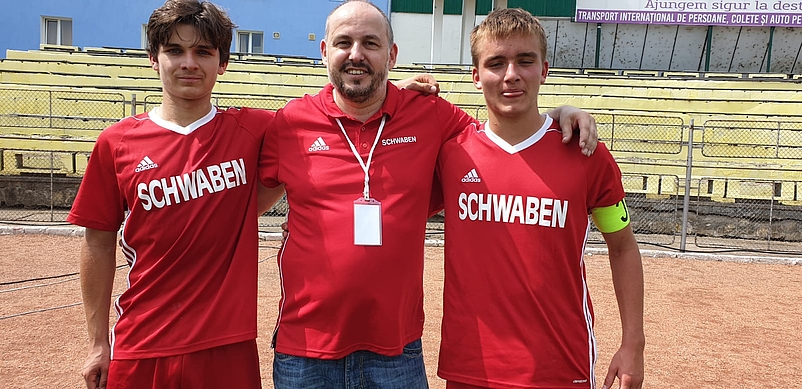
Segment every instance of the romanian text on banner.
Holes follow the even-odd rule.
[[[599,23],[713,25],[802,27],[802,0],[759,0],[737,1],[712,0],[696,1],[617,0],[577,0],[575,18],[576,22]]]

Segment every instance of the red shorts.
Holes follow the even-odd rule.
[[[261,388],[260,368],[256,340],[241,342],[181,355],[157,358],[132,360],[111,360],[109,368],[107,389],[147,389],[190,388],[206,389],[235,388],[256,389]]]
[[[486,387],[476,386],[468,384],[452,381],[448,381],[447,380],[446,389],[487,389]]]

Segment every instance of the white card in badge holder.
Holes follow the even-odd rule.
[[[374,199],[360,198],[354,202],[354,244],[368,246],[381,246],[382,242],[381,213],[381,203]]]

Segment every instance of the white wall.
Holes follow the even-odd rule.
[[[431,50],[432,44],[432,14],[394,13],[390,16],[396,42],[399,48],[397,64],[430,63],[432,56]],[[461,62],[459,56],[459,46],[461,38],[461,15],[444,15],[441,60],[434,62],[444,64],[457,64]],[[481,22],[485,16],[477,16],[477,23]]]

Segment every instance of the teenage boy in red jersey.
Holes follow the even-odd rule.
[[[294,100],[276,114],[276,131],[267,131],[260,161],[260,174],[266,187],[286,183],[289,231],[278,260],[283,285],[277,325],[272,337],[276,349],[272,376],[275,388],[346,387],[351,381],[372,388],[427,388],[420,340],[424,321],[422,277],[425,227],[437,153],[444,141],[476,121],[442,98],[400,90],[388,82],[388,72],[395,64],[397,51],[389,21],[382,11],[368,1],[347,1],[330,13],[320,51],[331,81],[319,94]]]
[[[88,388],[261,388],[261,378],[256,342],[256,318],[258,238],[257,173],[259,151],[267,124],[273,120],[273,112],[245,109],[218,110],[209,100],[218,75],[223,75],[228,63],[233,24],[226,14],[211,3],[194,0],[170,0],[152,13],[148,25],[149,57],[163,84],[163,103],[153,111],[125,119],[103,131],[98,138],[68,221],[87,228],[80,258],[81,282],[91,348],[82,373]],[[109,309],[115,271],[117,232],[123,220],[122,250],[130,266],[127,289],[114,304],[119,318],[109,337]],[[261,209],[268,207],[282,194],[281,188],[266,194]]]
[[[474,85],[483,91],[490,119],[480,126],[472,125],[442,146],[437,168],[444,192],[445,208],[445,286],[439,376],[447,380],[448,389],[485,388],[595,388],[596,345],[593,330],[593,313],[586,282],[583,254],[592,215],[608,246],[611,269],[623,328],[622,345],[613,357],[603,387],[609,389],[617,376],[622,388],[640,388],[643,380],[643,276],[639,250],[629,223],[620,171],[606,147],[601,143],[590,158],[582,157],[575,143],[562,146],[559,128],[551,118],[538,112],[538,91],[547,74],[545,33],[536,18],[522,9],[505,9],[493,11],[471,34]]]
[[[217,110],[209,101],[216,78],[226,70],[234,25],[225,13],[210,2],[194,0],[169,0],[152,14],[148,26],[149,53],[153,69],[159,73],[163,86],[163,104],[152,112],[126,119],[104,131],[97,142],[69,221],[87,227],[81,258],[82,287],[91,347],[83,372],[88,388],[106,387],[113,388],[233,387],[260,388],[259,367],[254,340],[256,333],[257,215],[267,210],[283,193],[282,186],[269,190],[256,184],[256,161],[266,128],[273,122],[273,112],[246,109]],[[115,304],[119,319],[109,338],[108,314],[114,273],[116,232],[124,218],[123,251],[131,265],[128,289]],[[421,91],[429,91],[425,76],[398,81],[398,85]]]

